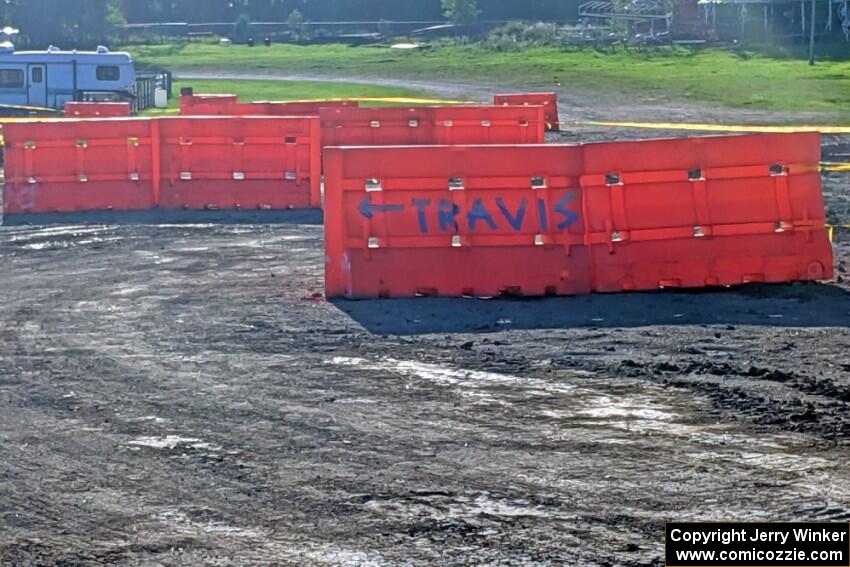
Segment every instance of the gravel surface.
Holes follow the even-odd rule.
[[[725,291],[667,292],[522,300],[431,299],[327,303],[322,297],[323,258],[321,218],[313,213],[207,213],[161,217],[106,214],[46,219],[60,224],[0,226],[3,297],[0,318],[0,563],[11,565],[286,565],[419,566],[442,565],[661,565],[664,520],[850,520],[850,232],[838,231],[836,245],[837,280],[828,284],[756,285]],[[832,222],[850,223],[849,173],[826,174],[825,193]],[[581,130],[559,140],[637,137],[633,131]],[[825,153],[840,158],[846,144],[839,138],[824,139]]]

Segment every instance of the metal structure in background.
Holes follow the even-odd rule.
[[[673,14],[670,3],[663,0],[633,0],[626,2],[614,2],[610,0],[592,0],[579,5],[579,17],[587,24],[593,26],[601,26],[605,29],[620,28],[629,36],[644,35],[652,37],[658,34],[669,34],[672,26]]]
[[[816,133],[694,138],[556,146],[330,148],[325,157],[326,294],[330,297],[359,298],[433,296],[557,295],[733,285],[751,282],[813,281],[831,278],[833,265],[819,175],[820,140]]]
[[[846,30],[850,31],[850,20],[844,16],[845,0],[699,0],[697,3],[701,10],[702,28],[707,37],[723,40],[755,34],[764,40],[791,40],[805,43],[811,48],[813,41],[819,37],[837,33],[835,22],[841,23],[844,32],[843,22],[847,20]],[[849,36],[846,32],[843,39],[847,40]]]
[[[149,75],[139,75],[130,93],[133,97],[131,101],[132,111],[135,114],[155,107],[157,89],[161,89],[165,90],[167,99],[171,99],[173,95],[173,78],[172,73],[168,71]],[[95,102],[96,100],[88,99],[83,99]]]
[[[592,0],[579,5],[581,22],[578,27],[564,28],[564,34],[578,41],[644,47],[669,43],[688,45],[700,45],[712,42],[724,43],[778,41],[804,41],[811,47],[813,39],[824,36],[850,38],[850,18],[847,14],[847,0],[677,0],[670,2],[659,0],[635,0],[624,2],[605,0]]]

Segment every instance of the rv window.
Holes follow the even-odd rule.
[[[12,69],[0,69],[0,88],[10,89],[13,88],[22,88],[24,85],[24,74],[22,70]]]
[[[96,76],[97,80],[102,81],[115,81],[119,80],[120,76],[120,71],[119,67],[115,66],[98,66],[96,72]]]
[[[39,67],[34,67],[33,66],[31,76],[32,74],[31,81],[34,84],[43,82],[43,68]]]

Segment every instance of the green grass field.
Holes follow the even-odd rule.
[[[664,48],[645,53],[603,52],[592,49],[533,48],[515,52],[493,52],[478,46],[448,46],[419,51],[394,50],[381,47],[350,47],[338,45],[302,46],[281,44],[272,47],[220,46],[209,44],[194,43],[185,45],[138,46],[128,48],[141,66],[157,66],[175,70],[321,74],[362,78],[403,77],[476,80],[496,86],[538,88],[559,84],[604,92],[628,93],[705,101],[735,107],[797,111],[850,112],[850,60],[822,61],[812,68],[802,59],[781,56],[775,57],[750,52],[719,49],[692,50],[683,48]]]
[[[261,100],[278,101],[347,98],[422,98],[422,93],[409,89],[376,85],[344,83],[339,82],[304,81],[224,80],[204,80],[175,80],[174,92],[178,93],[182,87],[193,87],[196,93],[223,94],[237,94],[242,101],[248,102]],[[179,97],[175,96],[170,101],[169,110],[150,110],[145,115],[177,114],[179,106]],[[380,104],[379,102],[364,103],[364,106]]]

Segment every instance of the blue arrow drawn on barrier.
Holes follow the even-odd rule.
[[[371,197],[367,195],[358,207],[358,210],[362,216],[369,220],[373,218],[375,213],[400,212],[405,211],[405,205],[397,204],[399,205],[374,205],[371,201]]]

